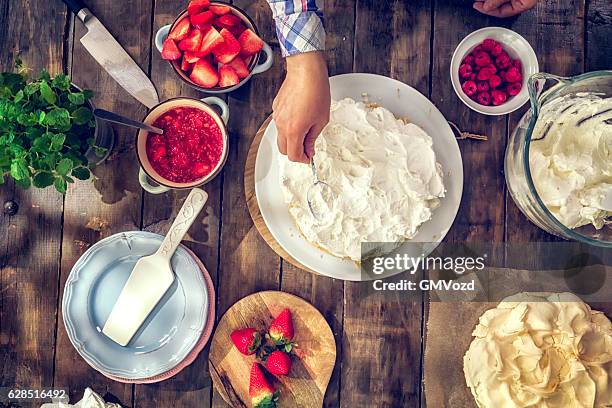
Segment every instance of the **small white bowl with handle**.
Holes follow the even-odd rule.
[[[274,60],[273,52],[270,46],[264,42],[263,49],[257,54],[253,56],[248,64],[249,75],[234,86],[206,88],[200,86],[191,80],[188,74],[181,70],[180,64],[180,60],[174,61],[168,61],[180,79],[192,87],[203,92],[215,94],[221,94],[231,92],[239,88],[249,81],[253,75],[260,74],[267,71],[272,67]],[[178,22],[188,17],[187,10],[181,12],[173,23],[162,27],[157,32],[155,38],[155,46],[161,54],[163,45],[168,35]],[[252,19],[241,9],[233,5],[225,3],[212,1],[211,5],[218,4],[230,8],[232,14],[240,18],[246,27],[260,36],[256,26]]]

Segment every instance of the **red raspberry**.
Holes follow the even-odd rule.
[[[498,72],[498,76],[503,80],[501,81],[505,81],[506,71],[504,70],[502,70]]]
[[[501,105],[507,101],[508,96],[505,92],[498,90],[493,90],[491,93],[492,101],[493,105],[497,106]]]
[[[516,68],[520,71],[522,71],[522,64],[520,60],[516,59],[515,60],[511,60],[511,65]]]
[[[475,62],[477,66],[483,67],[488,65],[491,63],[491,59],[488,53],[482,51],[476,54],[475,55]]]
[[[476,46],[472,51],[473,56],[474,55],[477,55],[478,53],[483,51],[484,50],[481,43],[480,45]]]
[[[491,95],[488,93],[490,92],[482,92],[478,94],[477,98],[477,102],[481,104],[486,106],[490,105],[491,101]]]
[[[504,52],[501,44],[497,43],[490,52],[492,56],[494,56],[496,57],[500,55]]]
[[[487,81],[493,74],[487,68],[483,68],[478,72],[477,77],[477,79],[480,81]]]
[[[479,93],[489,91],[489,83],[486,81],[478,81],[477,84],[477,89]]]
[[[507,71],[505,76],[505,80],[508,82],[513,83],[518,82],[522,82],[522,76],[519,70],[515,67],[509,67]]]
[[[485,68],[489,70],[491,74],[495,74],[497,71],[497,70],[496,66],[492,63],[488,65]]]
[[[504,52],[503,52],[496,58],[495,62],[498,68],[501,69],[505,69],[509,67],[511,62],[511,60],[509,56]]]
[[[474,72],[478,73],[483,67],[476,65],[474,65],[473,68]]]
[[[472,81],[476,81],[476,73],[473,73],[471,74],[469,79]]]
[[[495,46],[497,43],[494,39],[488,38],[481,43],[483,49],[487,51],[491,51]]]
[[[462,64],[474,65],[474,56],[471,54],[469,54],[463,59]]]
[[[471,65],[465,64],[464,64],[459,67],[459,76],[462,78],[468,78],[470,77],[472,73],[472,69]]]
[[[488,83],[489,83],[490,88],[496,88],[500,86],[502,82],[502,79],[497,75],[492,75],[489,79]]]
[[[507,85],[506,90],[507,92],[510,96],[514,96],[521,92],[522,84],[521,82],[515,82]]]
[[[470,80],[468,80],[462,84],[462,88],[466,95],[471,96],[476,94],[477,90],[477,86],[475,82]]]

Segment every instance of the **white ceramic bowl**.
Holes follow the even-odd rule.
[[[502,115],[510,113],[516,110],[526,103],[529,99],[527,88],[527,81],[530,75],[539,72],[539,66],[536,54],[530,44],[519,34],[511,30],[500,27],[488,27],[473,32],[463,39],[457,47],[452,57],[450,68],[451,81],[454,89],[461,101],[473,110],[480,113],[488,115]],[[482,43],[486,38],[491,38],[501,43],[505,50],[512,59],[518,59],[522,62],[523,85],[520,93],[508,99],[507,103],[497,106],[488,106],[482,105],[471,99],[462,91],[459,75],[459,68],[463,59],[478,45]]]
[[[440,243],[453,223],[460,204],[463,188],[463,166],[460,151],[455,137],[447,121],[433,103],[412,87],[391,78],[372,74],[356,73],[335,76],[330,78],[331,93],[334,101],[349,97],[358,101],[363,100],[363,93],[368,94],[368,100],[388,109],[397,117],[405,118],[423,128],[433,139],[433,147],[438,161],[441,165],[444,173],[444,183],[447,191],[439,207],[434,210],[433,218],[422,225],[412,242],[431,243]],[[337,279],[357,281],[366,279],[362,274],[357,264],[349,259],[338,258],[309,243],[296,227],[295,222],[288,210],[280,184],[276,127],[273,120],[265,131],[257,153],[255,167],[255,188],[257,200],[264,222],[275,239],[286,252],[303,265],[314,271]]]

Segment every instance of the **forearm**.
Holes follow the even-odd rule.
[[[268,0],[273,13],[276,25],[277,33],[283,56],[288,56],[315,51],[323,51],[325,48],[325,33],[323,25],[323,18],[322,9],[318,7],[316,0]]]

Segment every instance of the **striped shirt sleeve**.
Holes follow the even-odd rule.
[[[323,23],[323,17],[322,8],[319,8],[316,0],[268,0],[276,23],[276,28],[283,56],[288,56],[313,51],[325,50],[325,33]]]

